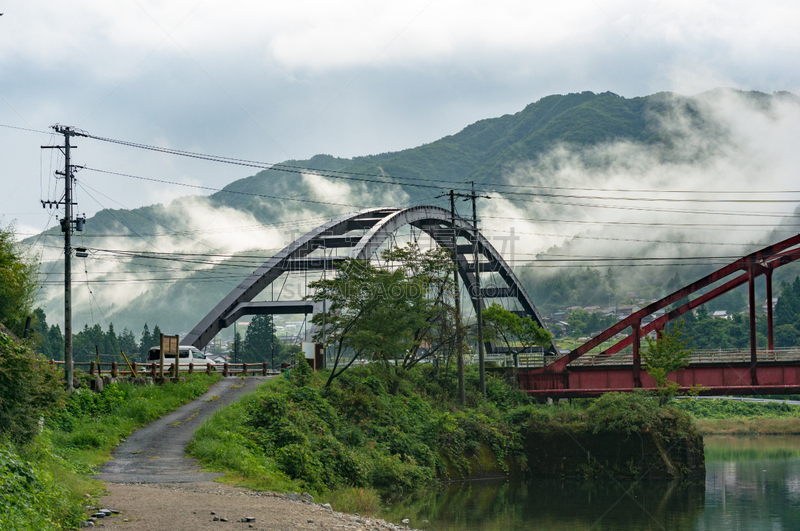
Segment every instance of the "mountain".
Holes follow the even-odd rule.
[[[290,160],[231,183],[210,196],[186,196],[167,205],[154,205],[131,210],[103,210],[90,219],[79,241],[89,249],[91,256],[114,266],[104,277],[108,280],[123,278],[131,280],[97,284],[92,294],[76,297],[76,323],[98,320],[93,311],[101,309],[106,321],[138,331],[145,321],[162,329],[186,332],[261,261],[312,226],[343,212],[370,206],[428,203],[441,189],[416,186],[462,187],[471,180],[486,190],[496,186],[520,184],[519,168],[525,169],[525,185],[553,187],[566,180],[564,167],[578,168],[586,175],[580,186],[605,187],[634,156],[670,167],[700,167],[725,155],[736,142],[735,122],[723,117],[721,102],[735,102],[735,112],[769,117],[782,104],[798,105],[798,97],[787,93],[768,94],[720,89],[692,97],[663,93],[628,99],[609,92],[598,94],[587,92],[545,97],[514,114],[481,120],[454,134],[415,148],[349,159],[320,154],[307,160]],[[533,294],[547,298],[547,306],[557,306],[560,300],[587,302],[587,297],[563,296],[560,291],[544,290],[538,280],[549,275],[526,270],[519,273]],[[596,279],[600,273],[560,272],[562,278],[581,278],[563,288],[570,293],[591,284],[594,300],[607,299],[609,287]],[[206,221],[214,219],[237,219],[235,236],[243,243],[227,245],[232,236],[217,237]],[[533,204],[518,200],[514,205],[539,218],[571,207]],[[574,231],[548,251],[553,255],[582,253]],[[64,296],[55,288],[46,304],[47,315],[59,318]],[[30,240],[54,244],[62,235],[57,227]],[[636,275],[640,286],[656,279],[670,278],[674,272],[662,270],[656,275]],[[143,253],[166,251],[163,261],[149,255],[130,260],[130,255],[119,250]],[[656,244],[634,253],[659,253],[660,247]],[[666,186],[664,182],[642,183],[641,188]],[[231,249],[240,253],[229,259]],[[612,151],[607,146],[624,146]]]

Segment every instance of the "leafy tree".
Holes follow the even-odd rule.
[[[785,324],[776,327],[774,334],[775,344],[776,347],[791,347],[800,345],[800,333],[793,325]]]
[[[317,302],[326,301],[325,332],[328,343],[333,346],[333,367],[325,387],[350,367],[356,359],[367,357],[381,366],[390,391],[395,394],[404,375],[420,361],[436,354],[456,336],[453,329],[443,330],[455,308],[448,301],[453,301],[452,262],[449,252],[441,247],[423,252],[416,243],[404,247],[385,251],[381,256],[391,267],[379,268],[369,263],[348,259],[339,268],[336,277],[317,281],[309,285],[316,291],[312,299]],[[321,328],[323,316],[317,313],[312,321]],[[323,332],[320,328],[314,338],[321,340]],[[346,354],[352,356],[345,362]]]
[[[14,227],[11,225],[6,227],[0,227],[0,322],[12,331],[18,336],[22,336],[27,318],[30,314],[38,286],[38,264],[26,255],[21,245],[16,241]]]
[[[605,316],[601,313],[597,312],[588,312],[581,309],[577,309],[570,312],[567,318],[568,328],[568,333],[572,336],[577,336],[588,335],[597,332],[610,326],[617,322],[617,318],[612,315]]]
[[[260,315],[256,315],[252,317],[250,324],[247,329],[242,348],[239,352],[240,361],[247,363],[255,363],[270,362],[274,359],[277,366],[283,361],[284,357],[282,354],[282,345],[275,333],[275,328],[271,316]]]
[[[660,397],[660,404],[663,405],[676,394],[679,384],[669,379],[669,375],[688,366],[690,357],[693,351],[687,348],[687,341],[683,339],[683,335],[681,331],[681,324],[668,331],[654,341],[649,336],[645,336],[648,348],[642,352],[641,357],[646,366],[647,373],[655,380],[658,387],[657,392]]]
[[[37,434],[39,418],[48,416],[63,405],[65,397],[58,374],[45,359],[35,353],[27,344],[18,341],[0,329],[0,435],[21,443],[29,442]]]
[[[514,358],[516,366],[518,354],[534,346],[548,346],[552,339],[552,335],[541,327],[529,317],[521,317],[506,309],[498,303],[494,303],[483,311],[484,337],[487,341],[502,341]]]

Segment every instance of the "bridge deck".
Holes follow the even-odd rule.
[[[754,383],[749,351],[729,350],[707,350],[694,352],[688,367],[671,374],[670,378],[681,386],[681,392],[687,392],[696,387],[702,395],[792,394],[800,393],[800,347],[759,351]],[[542,374],[542,364],[536,359],[537,364],[518,369],[520,385],[529,395],[554,397],[589,397],[612,391],[632,391],[636,389],[654,389],[658,386],[642,366],[638,384],[632,371],[633,359],[631,354],[605,355],[585,356],[569,364],[566,372],[557,374]]]

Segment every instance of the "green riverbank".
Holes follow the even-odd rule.
[[[698,400],[686,399],[675,401],[675,407],[691,415],[699,431],[704,435],[800,435],[800,406],[788,404],[781,402],[769,402],[765,403],[736,401],[722,399],[714,400]]]
[[[189,451],[212,470],[228,473],[224,480],[260,490],[306,491],[344,511],[367,513],[384,499],[407,495],[442,481],[479,477],[505,477],[517,475],[647,477],[678,477],[703,473],[702,440],[687,414],[671,406],[659,407],[657,400],[641,394],[609,394],[597,400],[577,401],[573,404],[539,405],[498,377],[487,378],[487,401],[480,399],[477,371],[470,367],[466,376],[467,398],[465,407],[457,404],[455,373],[427,365],[409,372],[393,394],[383,380],[378,367],[364,366],[348,370],[328,388],[323,387],[326,375],[294,370],[291,376],[266,383],[254,394],[221,411],[199,429]]]

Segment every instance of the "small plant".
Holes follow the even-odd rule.
[[[648,347],[642,354],[642,359],[646,365],[648,374],[655,380],[658,387],[656,393],[659,397],[659,402],[662,406],[677,394],[680,384],[669,379],[669,375],[686,367],[693,350],[687,348],[688,340],[684,340],[681,330],[682,322],[671,331],[665,333],[654,341],[646,336]]]
[[[291,378],[298,387],[308,386],[313,380],[313,371],[305,358],[302,352],[297,355],[297,363],[291,374]]]

